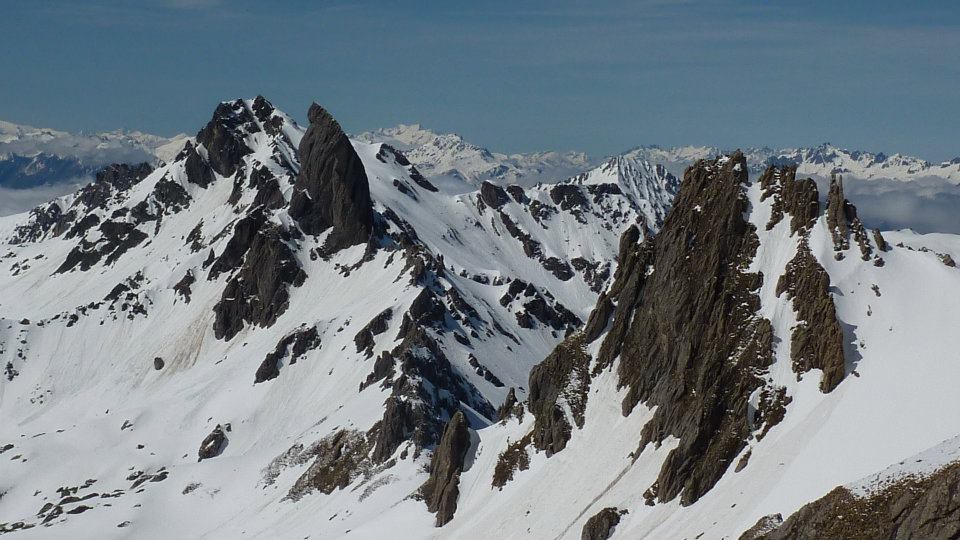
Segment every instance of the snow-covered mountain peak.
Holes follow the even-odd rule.
[[[399,124],[396,126],[388,128],[381,128],[368,132],[362,133],[356,136],[357,139],[366,142],[384,142],[402,151],[405,151],[415,147],[430,143],[439,137],[440,134],[425,128],[419,123],[412,124]],[[459,137],[455,135],[447,134],[452,137]]]
[[[150,524],[120,514],[129,506],[86,501],[88,515],[74,518],[73,501],[56,498],[58,486],[76,486],[83,497],[94,478],[99,493],[128,493],[132,505],[167,507],[185,496],[181,480],[214,497],[214,504],[190,503],[181,530],[163,533],[189,536],[194,525],[233,527],[230,515],[259,515],[264,504],[276,509],[333,495],[332,511],[352,521],[347,510],[376,490],[376,507],[382,512],[424,483],[423,469],[450,420],[460,417],[471,430],[492,424],[504,399],[526,399],[529,369],[582,323],[616,269],[620,232],[639,223],[654,231],[669,199],[641,201],[622,188],[570,182],[531,188],[484,183],[478,190],[452,195],[437,188],[403,153],[383,143],[349,140],[336,121],[318,105],[311,107],[306,128],[261,98],[220,102],[208,123],[166,164],[106,167],[89,186],[21,215],[0,218],[0,297],[0,328],[0,358],[4,366],[0,403],[5,421],[0,426],[0,448],[11,442],[28,461],[3,462],[4,496],[0,522],[83,530],[86,517],[124,522],[145,537],[156,532]],[[221,472],[230,463],[244,463],[236,484]],[[74,447],[68,459],[43,449],[63,444]],[[342,458],[352,464],[329,469],[330,461]],[[363,482],[366,495],[344,489]],[[24,432],[45,434],[35,439],[20,438]],[[129,463],[142,473],[134,479]]]
[[[608,159],[556,181],[526,186],[507,181],[520,167],[449,194],[405,152],[381,140],[350,139],[326,109],[314,103],[303,127],[259,97],[221,102],[205,125],[165,163],[107,166],[90,185],[27,213],[0,219],[0,528],[26,538],[153,538],[456,537],[617,538],[735,538],[748,529],[773,534],[787,515],[839,485],[849,485],[960,433],[957,410],[957,335],[949,315],[960,292],[957,236],[870,231],[836,181],[822,204],[816,183],[788,164],[753,173],[748,151],[696,161],[682,180],[640,153]],[[409,153],[456,143],[458,137],[436,135]],[[953,444],[934,453],[944,462],[956,455]],[[800,512],[782,532],[809,521]],[[841,150],[822,148],[821,155],[839,159]]]
[[[437,133],[423,128],[419,124],[401,125],[391,128],[384,128],[356,135],[357,140],[368,142],[383,142],[402,150],[410,161],[427,177],[436,180],[439,185],[443,185],[446,179],[455,179],[477,187],[483,182],[488,181],[503,185],[516,184],[529,187],[539,182],[555,182],[583,172],[593,166],[597,162],[581,152],[559,152],[549,151],[526,154],[519,153],[509,154],[499,153],[469,142],[459,135],[451,133]]]

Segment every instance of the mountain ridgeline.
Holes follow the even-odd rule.
[[[834,525],[847,512],[898,512],[877,522],[874,537],[908,538],[954,530],[953,446],[937,447],[940,465],[861,493],[851,483],[960,433],[956,419],[916,422],[923,410],[947,410],[956,403],[948,354],[960,344],[945,328],[946,301],[960,292],[950,238],[927,248],[923,236],[867,230],[836,179],[822,203],[815,181],[798,177],[795,165],[771,166],[754,179],[742,152],[696,161],[679,180],[657,164],[623,155],[561,182],[526,186],[481,181],[474,191],[451,195],[430,181],[402,151],[386,143],[349,138],[326,108],[312,104],[306,129],[261,96],[220,103],[208,123],[166,163],[110,166],[78,192],[0,221],[0,359],[5,367],[0,389],[0,478],[0,533],[159,537],[384,537],[402,529],[408,537],[684,538],[714,537],[775,538],[857,537],[854,529]],[[903,355],[922,347],[926,354],[904,367]],[[885,425],[862,421],[867,410],[884,418]],[[936,284],[936,290],[906,286],[912,279]],[[906,299],[932,306],[928,312],[911,310]],[[916,490],[943,492],[940,505]]]

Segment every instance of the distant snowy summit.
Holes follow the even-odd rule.
[[[188,138],[184,133],[169,138],[136,131],[118,130],[93,134],[73,133],[0,121],[0,187],[24,188],[73,182],[81,178],[91,178],[97,170],[110,163],[166,163],[173,159]],[[592,156],[582,152],[547,151],[528,153],[500,153],[470,142],[456,133],[439,133],[417,124],[401,124],[356,134],[353,138],[362,142],[386,143],[402,151],[423,174],[441,185],[468,191],[487,181],[503,185],[516,184],[527,187],[540,183],[558,182],[603,166],[612,156]],[[759,173],[769,164],[798,165],[798,174],[828,177],[832,172],[862,179],[914,180],[933,177],[960,186],[960,157],[939,163],[897,153],[891,155],[845,149],[828,142],[815,147],[774,149],[765,147],[743,149],[752,172]],[[680,177],[685,169],[700,159],[710,159],[734,150],[717,146],[676,146],[642,145],[623,152],[622,156],[663,166],[670,174]]]
[[[391,128],[383,128],[359,134],[355,138],[364,142],[383,142],[402,150],[409,160],[425,175],[432,178],[452,178],[475,186],[486,180],[501,184],[517,184],[528,187],[540,182],[553,182],[577,175],[602,163],[604,159],[591,157],[582,152],[559,152],[551,151],[507,154],[495,152],[464,140],[462,136],[452,133],[436,133],[417,124],[401,124]]]
[[[833,172],[865,180],[888,179],[905,181],[926,178],[942,179],[954,184],[960,184],[960,157],[940,163],[933,163],[920,158],[896,153],[892,155],[845,149],[830,143],[824,143],[814,147],[776,149],[765,147],[744,149],[743,152],[753,172],[761,172],[769,165],[797,165],[797,174],[829,177]],[[637,147],[624,154],[662,164],[676,173],[700,159],[708,159],[732,151],[712,146],[694,146],[664,147],[651,145]]]
[[[0,187],[23,188],[60,184],[90,177],[101,168],[112,163],[136,163],[147,162],[153,164],[171,161],[182,146],[187,137],[183,134],[170,138],[134,131],[117,130],[109,132],[89,134],[79,134],[0,121]]]
[[[367,142],[385,142],[404,151],[410,160],[428,177],[453,177],[474,185],[486,180],[506,184],[532,185],[539,182],[552,182],[564,179],[603,165],[609,158],[593,156],[580,152],[544,152],[512,154],[498,153],[464,140],[462,136],[450,133],[436,133],[417,124],[401,124],[395,127],[378,129],[359,134],[355,138]],[[892,155],[845,149],[828,142],[814,147],[776,149],[767,147],[742,149],[752,172],[761,173],[769,164],[798,166],[798,174],[828,177],[834,172],[862,179],[915,180],[925,178],[943,179],[953,184],[960,184],[960,157],[940,163],[933,163],[920,158],[896,153]],[[701,159],[710,159],[735,150],[716,146],[675,146],[643,145],[624,152],[623,156],[661,165],[674,175],[681,176],[684,169]]]

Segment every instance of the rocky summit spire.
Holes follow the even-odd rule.
[[[367,242],[373,229],[373,213],[367,177],[361,161],[339,124],[323,107],[315,103],[310,106],[308,116],[310,124],[299,146],[301,169],[295,185],[288,212],[307,234],[317,235],[329,228],[333,228],[323,247],[323,252],[329,254],[349,246]]]
[[[233,101],[220,103],[214,112],[212,119],[207,124],[197,135],[197,142],[201,143],[206,149],[209,162],[213,169],[221,175],[227,177],[232,176],[240,165],[243,157],[252,151],[244,142],[244,138],[247,133],[259,130],[250,113],[246,108],[242,100],[238,99]]]

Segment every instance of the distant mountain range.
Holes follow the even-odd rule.
[[[135,163],[146,162],[155,164],[171,160],[186,139],[185,134],[169,138],[133,131],[118,130],[110,132],[90,134],[77,134],[45,128],[39,128],[0,121],[0,187],[21,189],[75,182],[79,179],[91,178],[96,171],[111,163]]]
[[[474,185],[486,180],[499,183],[524,185],[561,180],[603,164],[609,157],[590,156],[581,152],[545,152],[510,154],[497,153],[464,140],[459,134],[437,133],[416,124],[391,127],[360,133],[356,138],[366,142],[385,142],[400,149],[427,177],[453,177]],[[783,165],[798,164],[798,174],[829,177],[832,172],[862,179],[915,180],[925,178],[939,178],[960,185],[960,157],[940,163],[933,163],[923,159],[898,153],[892,155],[845,149],[830,143],[824,143],[816,147],[776,149],[765,147],[742,149],[752,172],[760,172],[770,164]],[[709,159],[736,150],[717,146],[687,146],[667,147],[646,144],[629,150],[622,155],[661,165],[674,175],[681,176],[684,169],[700,159]]]
[[[661,167],[663,172],[681,178],[685,169],[700,159],[710,159],[734,150],[715,146],[638,146],[615,156],[592,156],[582,152],[500,153],[470,142],[455,133],[437,133],[418,124],[403,124],[352,135],[354,141],[369,143],[387,143],[401,152],[443,192],[454,194],[472,192],[485,180],[496,184],[529,187],[560,182],[605,167],[618,156],[634,162],[640,167]],[[923,231],[958,232],[953,216],[960,199],[960,158],[936,164],[913,156],[849,150],[827,143],[812,148],[778,149],[766,147],[743,149],[751,174],[760,174],[769,164],[798,166],[797,175],[811,176],[822,182],[835,172],[846,176],[850,195],[859,201],[869,197],[868,217],[888,229],[908,227]],[[0,121],[0,216],[23,212],[92,180],[98,170],[112,163],[135,164],[145,162],[155,166],[172,161],[189,137],[183,134],[168,138],[135,131],[119,130],[95,134],[73,133]]]

